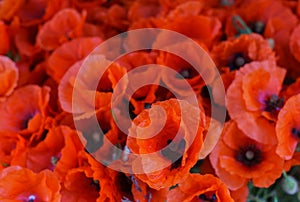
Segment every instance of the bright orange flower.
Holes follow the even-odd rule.
[[[0,37],[2,41],[0,45],[0,54],[5,54],[9,51],[10,47],[10,38],[8,32],[7,27],[4,22],[0,20]]]
[[[158,189],[169,187],[179,182],[183,181],[189,171],[199,158],[199,153],[203,143],[203,132],[205,125],[205,119],[202,112],[185,102],[171,99],[166,101],[153,104],[151,108],[140,113],[134,120],[135,125],[132,126],[129,131],[129,136],[127,140],[127,144],[129,148],[133,153],[142,154],[146,154],[155,152],[155,160],[158,165],[161,163],[167,163],[170,165],[165,168],[154,172],[149,170],[151,170],[153,162],[147,157],[142,157],[141,161],[136,161],[137,165],[133,165],[133,169],[137,169],[137,172],[145,172],[145,174],[136,174],[137,177],[148,184],[151,188]],[[159,112],[161,107],[165,110],[166,116],[166,122],[161,131],[157,131],[161,121],[161,112]],[[192,137],[193,132],[187,130],[196,125],[198,128],[194,137]],[[194,119],[192,120],[188,119],[190,123],[185,122],[188,117],[196,117],[200,115],[200,119]],[[189,128],[186,128],[185,124],[189,124]],[[169,145],[170,148],[163,148]],[[183,119],[181,123],[181,118]]]
[[[57,13],[55,15],[50,21],[46,22],[40,30],[37,36],[37,42],[38,44],[42,49],[51,51],[57,48],[65,42],[66,42],[71,39],[78,37],[82,35],[82,30],[83,24],[85,20],[85,15],[80,15],[75,9],[67,8],[63,9]]]
[[[51,55],[48,60],[48,64],[49,66],[47,69],[47,73],[55,80],[59,83],[59,82],[68,69],[77,62],[84,59],[91,51],[99,45],[102,41],[100,38],[96,37],[85,37],[81,38],[78,38],[71,41],[65,43],[56,49]]]
[[[268,187],[275,182],[275,180],[281,176],[284,160],[279,157],[276,153],[276,145],[263,144],[251,139],[237,127],[237,124],[233,121],[229,121],[225,126],[220,140],[210,156],[211,163],[220,179],[232,190],[236,190],[246,185],[251,179],[256,187]],[[273,135],[270,133],[263,134],[268,137]]]
[[[291,159],[292,158],[299,140],[300,136],[300,109],[299,104],[300,98],[300,94],[298,94],[288,99],[284,106],[283,107],[280,111],[278,116],[278,120],[276,124],[276,131],[278,142],[278,144],[276,152],[283,158],[287,160]]]
[[[60,192],[60,186],[59,182],[54,174],[48,170],[45,170],[39,173],[35,174],[31,170],[24,168],[16,166],[12,166],[5,169],[1,171],[0,176],[0,201],[13,201],[17,202],[28,201],[48,201],[59,202],[61,198]]]
[[[0,114],[1,112],[0,121],[0,130],[3,130],[15,132],[20,132],[25,135],[30,134],[38,132],[39,136],[43,129],[44,123],[47,116],[47,107],[49,99],[49,87],[41,87],[34,85],[29,85],[18,89],[14,91],[12,95],[7,98],[4,102],[0,103]]]
[[[226,100],[226,105],[231,119],[237,122],[238,127],[249,137],[262,143],[272,144],[276,143],[275,126],[275,120],[276,122],[278,112],[283,105],[284,100],[278,96],[279,94],[286,70],[276,67],[275,63],[270,61],[264,61],[262,62],[253,62],[244,66],[243,68],[236,72],[235,79],[229,87],[227,91]]]
[[[229,192],[225,184],[216,177],[209,174],[205,175],[195,174],[189,174],[185,181],[178,184],[178,186],[172,189],[168,192],[167,201],[195,202],[197,201],[201,202],[210,201],[221,202],[226,201],[231,202],[235,201],[231,197]]]
[[[0,91],[0,101],[2,101],[13,92],[14,88],[18,85],[17,84],[19,78],[19,74],[18,69],[15,63],[7,57],[4,56],[0,56],[0,78],[1,82]]]

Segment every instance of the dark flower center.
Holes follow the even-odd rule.
[[[166,148],[162,149],[161,154],[167,159],[172,161],[171,170],[180,167],[182,160],[182,156],[184,152],[186,143],[184,139],[182,139],[179,143],[175,143],[171,141],[173,140],[167,140],[167,145],[170,145]]]
[[[207,196],[206,194],[202,194],[197,197],[203,202],[215,202],[217,199],[216,195],[214,194],[210,196]]]
[[[36,198],[34,195],[30,195],[28,198],[27,202],[34,202]]]
[[[144,103],[144,109],[150,109],[152,105],[151,103]]]
[[[291,133],[292,133],[294,137],[299,138],[300,138],[300,129],[294,128],[292,128]]]
[[[281,98],[276,95],[271,95],[265,102],[265,110],[263,110],[271,113],[277,113],[282,107],[284,103],[284,98]]]
[[[248,58],[242,53],[235,53],[233,57],[231,61],[230,61],[228,65],[230,69],[230,71],[237,70],[239,69],[246,64],[252,61]]]
[[[248,145],[248,146],[241,148],[240,149],[237,153],[236,156],[236,160],[244,165],[248,167],[252,167],[260,163],[261,163],[262,159],[262,153],[260,149],[255,145]]]
[[[96,180],[92,179],[90,185],[96,189],[96,191],[100,191],[100,185],[99,180]]]
[[[176,78],[183,79],[190,79],[196,76],[197,74],[198,73],[194,71],[193,68],[185,68],[181,69],[178,73],[177,75],[176,73]]]
[[[265,28],[265,24],[261,21],[255,21],[257,22],[253,22],[249,23],[249,26],[253,32],[258,34],[263,35]]]
[[[30,121],[36,114],[36,112],[32,112],[32,113],[27,114],[22,122],[21,129],[27,129],[28,127],[28,125]]]

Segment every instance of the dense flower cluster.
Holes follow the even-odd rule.
[[[149,202],[216,201],[220,202],[241,201],[300,201],[300,194],[297,185],[300,181],[300,149],[299,145],[300,133],[300,1],[285,0],[89,0],[1,0],[0,6],[0,201],[66,201],[132,201]],[[87,57],[96,47],[117,34],[143,28],[157,28],[175,31],[192,39],[208,53],[216,65],[226,92],[226,97],[220,97],[220,86],[215,80],[217,74],[210,72],[210,77],[204,81],[201,75],[184,59],[168,52],[157,50],[141,50],[124,55],[112,63],[98,64],[99,55]],[[165,70],[158,73],[155,69],[149,69],[148,77],[163,85],[147,85],[137,89],[131,97],[126,97],[129,105],[130,124],[123,119],[115,120],[116,113],[122,117],[122,112],[111,111],[112,97],[124,75],[138,67],[146,64],[156,64],[172,68],[177,74],[172,76]],[[79,107],[74,108],[73,98],[75,79],[84,63],[95,69],[109,65],[99,81],[98,75],[88,71],[81,84],[85,87],[87,83],[98,82],[97,89],[86,89],[85,93],[78,92]],[[178,99],[168,88],[176,89],[184,98],[186,92],[182,88],[182,79],[188,82],[197,98],[199,107],[192,106],[187,101]],[[155,158],[139,161],[127,166],[128,153],[145,154],[157,152]],[[212,107],[227,110],[226,121],[222,129],[222,118],[213,115]],[[94,112],[86,111],[88,103],[84,97],[90,93],[95,93]],[[91,122],[91,114],[95,115],[104,134],[98,134]],[[157,132],[162,108],[167,121],[161,130]],[[148,172],[153,166],[164,163],[169,164],[164,169]],[[107,165],[118,165],[122,163],[127,169],[113,170]],[[120,88],[131,88],[133,84],[125,81]],[[122,152],[112,151],[111,145],[119,148]],[[126,126],[126,133],[119,128],[118,124]],[[78,115],[78,124],[74,123],[74,114]],[[192,132],[190,123],[198,130]],[[97,158],[107,160],[103,165]],[[125,172],[130,167],[131,172]]]

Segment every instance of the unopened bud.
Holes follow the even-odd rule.
[[[282,178],[281,182],[281,186],[284,192],[290,195],[293,195],[297,193],[299,189],[298,187],[298,183],[294,177],[292,176],[290,176],[286,174],[284,174],[284,178]]]

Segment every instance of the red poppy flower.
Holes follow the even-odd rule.
[[[148,184],[151,188],[158,189],[172,186],[183,180],[190,169],[196,162],[198,160],[203,141],[203,132],[205,124],[205,119],[202,112],[185,102],[171,99],[166,101],[153,104],[151,108],[140,113],[134,120],[134,124],[129,131],[129,136],[127,140],[127,144],[129,148],[133,153],[144,154],[155,152],[155,163],[158,165],[166,163],[170,165],[165,168],[154,172],[150,171],[153,167],[153,160],[148,159],[148,157],[142,157],[140,161],[134,162],[138,165],[133,165],[133,169],[136,169],[138,173],[144,172],[146,174],[136,174],[137,177]],[[160,129],[161,118],[161,114],[160,110],[161,106],[165,110],[166,122],[161,131],[156,131]],[[194,133],[185,128],[186,121],[189,121],[189,128],[199,126],[194,138],[190,136]],[[200,119],[186,120],[189,117],[196,117],[200,115]],[[181,118],[184,120],[180,123]]]
[[[37,42],[42,49],[51,51],[57,48],[62,44],[67,41],[74,38],[78,37],[82,35],[82,29],[85,18],[84,14],[81,16],[75,9],[67,8],[63,9],[57,13],[55,15],[50,21],[46,22],[40,30],[37,36]]]
[[[270,61],[265,61],[261,62],[253,62],[244,66],[243,68],[236,72],[235,79],[229,87],[227,91],[226,100],[226,104],[230,117],[237,122],[238,127],[249,137],[262,143],[272,144],[276,143],[275,126],[274,122],[276,121],[278,112],[283,104],[283,99],[279,97],[279,93],[286,72],[284,69],[276,67],[275,63]]]
[[[62,186],[61,193],[62,198],[61,199],[62,202],[75,201],[96,201],[99,196],[100,187],[99,182],[100,181],[95,180],[91,177],[88,177],[85,172],[85,169],[80,168],[76,168],[69,171],[65,177],[64,182]]]
[[[185,17],[190,16],[196,16],[200,14],[200,13],[203,9],[205,5],[204,2],[196,1],[188,1],[180,4],[168,13],[168,14],[167,18],[171,19],[175,19],[179,16]]]
[[[92,176],[94,177],[92,178],[99,180],[101,189],[100,190],[100,195],[97,200],[97,202],[106,201],[119,201],[127,199],[133,200],[131,189],[132,180],[129,176],[125,174],[106,167],[89,155],[87,154],[88,163],[90,164],[91,169],[93,172]]]
[[[211,55],[217,67],[222,68],[226,67],[230,69],[230,71],[237,70],[243,67],[244,65],[253,61],[259,61],[268,60],[275,61],[275,54],[272,50],[268,42],[261,36],[257,34],[252,34],[246,35],[244,34],[237,38],[232,38],[226,41],[220,43],[214,46],[211,52]]]
[[[18,69],[15,63],[7,57],[3,56],[0,56],[0,78],[1,82],[0,91],[0,101],[2,101],[13,92],[14,88],[17,86],[17,82],[19,78],[19,74]]]
[[[167,188],[158,190],[152,189],[144,182],[138,179],[131,175],[132,183],[133,181],[131,190],[135,201],[146,202],[150,200],[156,201],[158,202],[162,202],[166,201],[167,195],[169,189]]]
[[[174,201],[191,202],[198,201],[202,202],[207,201],[214,201],[218,202],[225,201],[232,202],[234,201],[231,197],[226,185],[217,178],[209,174],[205,175],[193,174],[189,174],[185,181],[178,184],[178,186],[172,189],[168,192],[167,201]]]
[[[49,99],[49,87],[41,87],[34,85],[29,85],[18,89],[14,91],[12,95],[7,98],[4,102],[0,103],[0,109],[1,113],[0,120],[0,130],[5,130],[15,132],[20,132],[25,135],[35,133],[33,132],[38,132],[39,136],[43,129],[44,123],[47,116],[47,107]]]
[[[59,82],[68,69],[77,62],[84,59],[91,51],[99,45],[102,41],[100,38],[96,37],[85,37],[83,38],[78,38],[71,41],[65,43],[54,51],[49,58],[48,63],[49,67],[47,69],[47,73],[55,80],[59,83]]]
[[[220,140],[210,156],[211,163],[220,179],[232,190],[236,190],[246,185],[252,179],[254,186],[261,187],[268,187],[275,182],[275,180],[281,176],[284,160],[279,157],[276,153],[276,145],[268,144],[263,144],[251,139],[243,132],[239,129],[234,121],[229,121],[225,126]],[[265,136],[272,138],[272,133],[266,133]]]
[[[58,89],[59,96],[59,100],[62,107],[65,111],[76,114],[88,114],[95,113],[95,109],[104,111],[110,110],[110,105],[112,93],[120,79],[126,74],[126,69],[120,66],[116,63],[112,63],[112,64],[101,55],[95,55],[90,57],[83,63],[79,62],[74,65],[69,69],[60,82]],[[78,76],[78,73],[83,64],[85,66],[83,70],[86,70],[84,76]],[[126,81],[123,81],[124,85],[120,83],[120,89],[119,93],[122,94],[124,89],[126,88]],[[92,89],[92,87],[95,83],[99,83],[97,89]],[[76,101],[74,101],[72,96],[76,93]],[[71,104],[75,102],[76,106],[74,108]],[[98,74],[100,74],[103,73],[101,80]],[[93,98],[95,94],[95,101]]]
[[[299,66],[299,62],[294,58],[290,50],[289,46],[289,42],[292,29],[296,28],[297,22],[297,18],[291,11],[291,9],[283,5],[282,1],[262,0],[252,1],[243,2],[236,11],[236,12],[241,18],[245,23],[248,28],[248,32],[254,32],[262,35],[266,38],[271,38],[274,42],[274,50],[278,56],[278,65],[284,67],[288,70],[288,75],[293,78],[297,75],[299,75],[299,71],[297,67]],[[233,18],[228,18],[228,21],[226,25],[226,32],[227,36],[232,36],[242,31],[238,29],[238,31],[234,27],[232,22]],[[253,12],[254,9],[257,12]]]
[[[289,44],[291,52],[298,61],[299,63],[300,61],[300,43],[299,39],[300,35],[300,26],[298,25],[293,31],[290,37],[290,42]]]
[[[37,45],[36,40],[36,36],[38,31],[38,27],[36,26],[30,26],[32,27],[28,27],[24,28],[20,27],[16,30],[15,37],[15,44],[18,50],[18,54],[21,56],[31,57],[32,58],[38,54],[41,53],[41,48]]]
[[[181,96],[188,96],[188,90],[184,84],[188,83],[190,87],[194,90],[196,94],[199,94],[203,86],[207,84],[208,85],[211,83],[215,75],[213,71],[209,72],[210,68],[209,67],[200,69],[198,72],[191,64],[181,58],[170,53],[161,52],[157,59],[157,63],[164,66],[169,67],[167,68],[160,68],[162,69],[160,74],[162,82],[169,88],[173,90]],[[200,73],[202,73],[206,75],[208,79],[205,82],[202,77]],[[168,68],[171,68],[175,71],[172,76]],[[200,66],[206,62],[200,63],[200,65],[198,61],[197,65]],[[209,63],[205,65],[209,65]]]
[[[59,158],[61,149],[63,148],[64,142],[64,138],[65,134],[69,132],[69,129],[65,126],[60,126],[55,128],[45,128],[43,134],[38,138],[34,136],[28,140],[24,139],[20,137],[15,149],[13,152],[13,157],[10,164],[13,165],[17,165],[28,168],[35,172],[39,172],[45,169],[54,169],[56,160]]]
[[[173,20],[171,20],[167,23],[162,28],[168,29],[186,35],[186,36],[191,38],[202,43],[207,47],[210,49],[213,42],[219,34],[221,27],[221,23],[217,18],[204,16],[205,15],[200,15],[196,16],[180,16]],[[200,29],[194,29],[194,27],[201,27],[201,31]]]
[[[297,11],[296,11],[299,17],[300,13],[300,5],[299,0],[297,6]]]
[[[300,78],[298,78],[295,82],[291,84],[284,89],[283,90],[281,94],[282,94],[282,96],[286,99],[284,100],[288,100],[291,97],[300,93]]]
[[[24,168],[16,166],[12,166],[5,169],[1,171],[0,176],[0,200],[3,201],[48,201],[59,202],[61,198],[60,192],[60,186],[59,182],[54,174],[48,170],[45,170],[39,173],[35,174],[31,170]]]
[[[2,131],[1,133],[0,131],[0,165],[1,163],[2,167],[6,167],[10,165],[11,163],[11,159],[13,158],[14,154],[13,152],[16,147],[16,146],[19,141],[18,137],[19,135],[20,134],[13,132],[6,132]],[[1,168],[0,170],[2,170]]]
[[[82,9],[87,8],[94,7],[102,4],[106,2],[106,0],[91,0],[87,1],[81,0],[72,0],[71,2],[78,8]]]
[[[249,35],[242,35],[237,38],[233,38],[214,46],[212,51],[210,55],[211,55],[217,67],[221,70],[223,83],[226,90],[234,79],[236,70],[240,69],[248,63],[255,61],[262,61],[266,60],[275,61],[275,54],[272,50],[268,42],[259,35],[255,34],[251,34]],[[223,104],[218,98],[218,93],[219,87],[214,85],[218,84],[213,82],[212,87],[213,98],[217,98],[214,101],[219,104]]]
[[[240,188],[236,190],[231,190],[230,192],[231,196],[235,202],[242,202],[247,201],[247,200],[249,193],[248,187],[249,186],[245,185]]]
[[[2,42],[0,46],[0,54],[5,54],[9,51],[10,45],[10,38],[8,32],[7,27],[3,21],[0,21],[0,37],[2,40]]]
[[[300,109],[298,105],[298,104],[300,100],[300,94],[298,94],[288,99],[284,106],[283,107],[280,111],[278,116],[278,120],[276,124],[276,133],[278,141],[278,144],[276,152],[283,158],[287,160],[291,159],[294,153],[300,137],[300,133],[299,131],[300,125],[299,120],[300,122]]]
[[[148,18],[157,16],[161,10],[161,6],[160,6],[158,1],[148,0],[146,1],[140,0],[136,1],[134,1],[132,5],[130,7],[128,11],[128,17],[129,21],[134,22],[144,18]]]
[[[1,1],[0,8],[0,20],[10,20],[16,13],[21,7],[23,5],[24,1],[20,0],[15,1],[5,0],[3,1]]]

